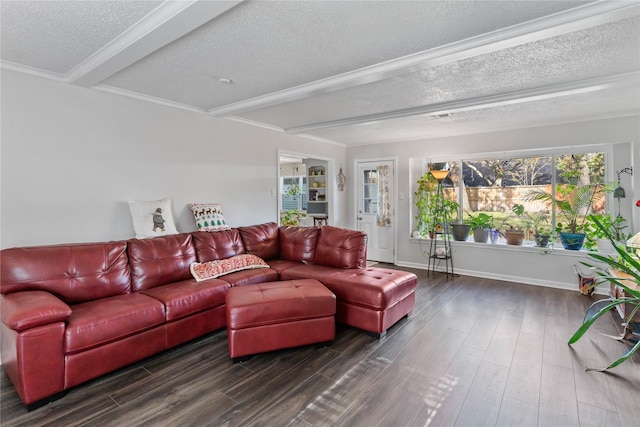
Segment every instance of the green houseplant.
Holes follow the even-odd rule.
[[[520,204],[513,204],[511,211],[505,218],[502,224],[505,228],[503,234],[505,237],[507,245],[522,245],[524,238],[524,229],[528,227],[528,214],[526,214],[524,205]]]
[[[470,230],[473,234],[475,242],[483,243],[487,243],[489,236],[489,229],[491,229],[493,224],[493,218],[489,215],[483,212],[480,212],[475,215],[468,212],[468,218],[467,222],[470,226]]]
[[[293,209],[295,210],[287,210],[284,215],[281,219],[281,225],[288,226],[297,226],[299,225],[301,213],[297,210]]]
[[[551,226],[549,220],[549,215],[544,212],[537,212],[529,215],[531,222],[531,229],[534,234],[534,239],[536,246],[541,247],[547,247],[551,238],[552,234]]]
[[[625,218],[619,215],[613,217],[609,212],[597,214],[592,214],[587,217],[584,228],[586,235],[586,247],[591,250],[597,249],[600,251],[613,252],[613,248],[610,244],[605,232],[595,225],[594,218],[597,218],[605,230],[609,232],[615,242],[625,242],[631,235],[624,231],[627,227]]]
[[[623,304],[634,307],[625,318],[625,324],[629,328],[632,320],[640,308],[640,291],[629,286],[629,283],[611,275],[607,269],[582,262],[586,267],[595,268],[600,280],[593,286],[604,281],[612,283],[622,288],[629,297],[603,299],[595,302],[587,310],[583,323],[569,340],[568,344],[574,344],[586,333],[596,320],[617,306]],[[611,268],[627,274],[636,284],[640,283],[640,261],[635,254],[629,253],[624,246],[614,240],[613,236],[605,226],[597,217],[592,216],[590,219],[595,225],[610,241],[618,256],[604,255],[589,252],[588,256]],[[624,355],[605,368],[599,369],[587,368],[587,370],[595,370],[602,371],[616,367],[631,357],[640,347],[640,339]]]
[[[417,209],[416,222],[416,231],[420,237],[425,238],[428,236],[433,237],[434,230],[436,223],[440,223],[444,231],[448,232],[444,219],[453,219],[457,218],[459,207],[457,202],[444,198],[443,194],[438,194],[437,189],[438,182],[428,171],[417,181],[418,187],[414,195]]]
[[[583,245],[586,234],[584,232],[584,223],[595,199],[604,193],[606,189],[604,185],[599,184],[589,185],[583,185],[557,184],[555,194],[544,190],[536,190],[527,194],[527,199],[543,201],[547,203],[556,210],[558,217],[561,221],[557,222],[556,226],[556,230],[559,234],[564,248],[571,250],[580,250]]]

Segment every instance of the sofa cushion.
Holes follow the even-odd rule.
[[[224,259],[237,255],[245,253],[245,249],[238,229],[231,229],[212,232],[197,232],[192,234],[192,238],[196,253],[197,262],[203,263],[208,261]]]
[[[166,313],[166,321],[173,321],[203,311],[224,305],[226,292],[230,286],[227,282],[220,280],[212,279],[198,284],[193,279],[161,286],[141,291],[141,293],[161,301],[165,307]]]
[[[195,280],[199,282],[218,277],[239,271],[261,268],[269,268],[266,262],[257,256],[250,254],[241,254],[225,259],[210,261],[203,263],[191,263],[190,270]]]
[[[287,268],[280,272],[280,280],[289,280],[309,278],[318,280],[323,283],[326,278],[332,275],[343,271],[344,270],[334,267],[314,264],[312,265],[296,264],[298,265]]]
[[[280,257],[279,231],[276,223],[272,222],[263,224],[251,226],[239,227],[239,231],[247,253],[253,254],[265,260],[276,259]]]
[[[280,274],[287,269],[292,267],[296,267],[301,265],[299,262],[281,259],[273,259],[268,261],[270,268],[275,270]]]
[[[151,239],[133,239],[128,242],[128,252],[131,271],[133,290],[137,291],[189,279],[191,275],[189,267],[195,260],[195,250],[192,244],[192,234],[178,234]]]
[[[210,232],[213,231],[226,230],[230,228],[225,221],[220,204],[213,203],[207,204],[192,204],[190,205],[196,224],[198,231]]]
[[[124,241],[113,242],[43,246],[5,249],[0,254],[0,293],[4,294],[28,290],[42,290],[54,294],[67,304],[75,304],[101,298],[124,294],[131,291],[129,266],[126,253],[127,245]]]
[[[320,229],[317,227],[291,227],[285,226],[279,228],[280,252],[280,258],[282,259],[300,262],[313,262],[317,242]]]
[[[384,310],[393,305],[415,291],[417,283],[417,276],[409,272],[380,268],[370,267],[363,270],[343,270],[324,279],[323,284],[334,293],[340,302],[355,305],[371,308],[378,310]]]
[[[223,280],[229,283],[232,287],[274,281],[278,281],[278,273],[276,270],[269,268],[263,268],[265,269],[244,270],[222,276],[217,280]]]
[[[320,233],[315,252],[314,263],[317,264],[346,269],[356,268],[361,269],[366,267],[367,236],[364,232],[330,226],[324,226],[320,228]]]
[[[164,305],[159,301],[146,295],[135,293],[131,293],[83,303],[72,306],[72,313],[67,322],[67,327],[65,331],[64,346],[65,355],[86,350],[125,338],[163,324],[165,320],[165,312]]]

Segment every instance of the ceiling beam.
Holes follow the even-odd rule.
[[[577,8],[456,42],[436,48],[420,52],[306,84],[231,104],[210,109],[209,114],[215,116],[231,115],[312,97],[386,79],[400,75],[450,63],[477,56],[537,41],[615,21],[640,15],[640,2],[607,2],[591,3]]]
[[[398,118],[421,115],[435,116],[453,114],[458,112],[484,109],[519,103],[529,102],[557,97],[574,95],[628,85],[638,85],[640,78],[640,72],[632,72],[616,75],[590,79],[517,91],[495,95],[434,104],[418,107],[397,110],[381,113],[354,117],[332,121],[311,124],[284,129],[287,134],[300,134],[315,130],[360,124],[371,123]]]
[[[93,86],[164,46],[174,41],[229,10],[243,1],[205,1],[190,0],[186,1],[166,1],[120,35],[74,68],[67,75],[67,82],[76,85],[87,87]]]

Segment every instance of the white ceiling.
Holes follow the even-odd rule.
[[[640,114],[640,1],[628,1],[129,1],[0,1],[1,67],[93,88],[347,146],[412,140]]]

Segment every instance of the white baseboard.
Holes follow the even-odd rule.
[[[529,277],[522,277],[490,273],[481,271],[477,271],[458,269],[454,269],[455,274],[483,278],[505,281],[527,284],[528,285],[533,285],[579,292],[577,277],[575,283],[567,283],[533,279]],[[425,270],[429,270],[428,265],[420,263],[401,262],[397,262],[396,265],[401,267],[405,267]],[[609,289],[604,283],[595,289],[594,293],[600,295],[608,295]],[[444,272],[444,269],[438,270]]]

